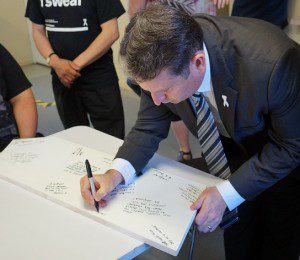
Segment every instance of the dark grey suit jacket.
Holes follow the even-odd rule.
[[[281,31],[274,26],[258,20],[234,17],[212,17],[205,15],[199,15],[195,17],[203,29],[204,39],[210,58],[212,79],[215,97],[221,119],[232,140],[236,143],[242,158],[238,167],[233,173],[229,180],[233,186],[241,196],[248,200],[253,198],[295,170],[300,171],[300,136],[300,50],[299,45],[291,40]],[[171,118],[173,113],[179,115],[192,133],[196,136],[196,119],[188,99],[178,104],[168,104],[155,106],[149,93],[142,92],[140,108],[137,122],[125,140],[124,144],[119,150],[116,157],[129,160],[137,172],[143,168],[156,151],[161,140],[167,137]],[[224,107],[222,95],[226,95],[230,107]]]

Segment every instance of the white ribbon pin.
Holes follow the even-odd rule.
[[[224,107],[229,107],[229,103],[227,101],[227,96],[223,95],[222,94],[223,104]]]
[[[83,19],[83,26],[88,26],[87,19]]]

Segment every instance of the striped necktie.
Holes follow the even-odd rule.
[[[209,170],[212,175],[219,177],[223,179],[228,179],[230,175],[231,175],[226,156],[224,152],[223,148],[217,128],[211,111],[207,102],[202,94],[198,92],[192,96],[192,99],[196,109],[197,117],[197,133],[199,142],[202,149],[203,155],[206,162]]]
[[[202,93],[196,92],[191,98],[194,104],[196,109],[197,119],[197,133],[199,142],[202,150],[203,156],[207,164],[210,174],[223,179],[228,179],[231,174],[228,164],[216,125],[214,121],[214,118],[208,104],[205,99]],[[232,211],[226,210],[223,217],[220,227],[224,229],[237,221],[238,219],[237,208]]]

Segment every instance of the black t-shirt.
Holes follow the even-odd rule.
[[[12,139],[14,137],[18,134],[14,118],[12,113],[12,109],[9,100],[31,87],[31,83],[29,82],[21,68],[15,60],[7,50],[0,44],[0,141]]]
[[[117,18],[125,12],[124,8],[119,0],[28,0],[26,15],[33,23],[44,25],[47,32],[50,43],[54,51],[59,57],[71,60],[74,59],[88,47],[99,34],[102,31],[100,25],[114,18]],[[112,52],[111,48],[105,55],[85,68],[83,72],[95,69],[100,70],[105,73],[113,70]]]

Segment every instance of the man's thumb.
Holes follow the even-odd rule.
[[[198,210],[200,209],[205,198],[205,196],[201,194],[196,201],[192,204],[190,208],[192,209],[190,210]]]
[[[98,191],[95,193],[94,198],[96,201],[100,201],[101,199],[107,195],[107,191],[106,193],[100,186],[100,190],[99,188]]]

